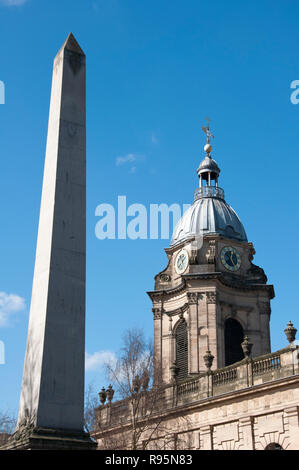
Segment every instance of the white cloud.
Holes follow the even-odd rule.
[[[115,355],[113,352],[109,351],[99,351],[92,354],[90,354],[86,352],[85,357],[85,370],[88,371],[92,371],[97,370],[101,368],[107,364],[115,365],[117,360]]]
[[[129,173],[133,174],[137,172],[137,168],[136,164],[145,161],[145,156],[141,154],[135,154],[131,153],[124,156],[120,156],[116,158],[116,166],[126,165],[129,169]]]
[[[0,292],[0,327],[8,326],[12,315],[22,311],[25,309],[25,300],[21,297],[15,294],[8,294],[4,292]]]
[[[119,166],[127,163],[131,163],[135,161],[136,161],[136,156],[133,154],[127,154],[126,156],[122,157],[117,157],[116,160],[116,166]]]
[[[2,5],[9,6],[19,6],[24,4],[29,0],[0,0],[0,4]]]

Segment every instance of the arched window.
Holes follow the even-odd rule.
[[[181,320],[175,330],[176,350],[176,360],[178,371],[177,378],[180,380],[186,378],[188,374],[188,344],[187,325],[185,320]]]
[[[225,365],[227,366],[244,359],[244,356],[241,345],[244,339],[244,332],[242,327],[238,321],[234,319],[230,318],[225,321]]]
[[[284,450],[281,445],[280,445],[276,443],[271,443],[264,449],[267,450]]]

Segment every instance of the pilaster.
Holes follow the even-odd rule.
[[[242,442],[242,446],[244,450],[254,450],[253,426],[253,419],[250,415],[240,419],[239,422],[239,430],[243,437]]]
[[[201,427],[200,428],[200,450],[213,450],[213,427],[209,425]]]
[[[218,362],[218,353],[219,355],[218,348],[218,341],[217,334],[218,336],[217,325],[217,298],[218,296],[216,291],[206,292],[206,297],[208,316],[208,337],[209,349],[214,357],[213,369],[217,369],[219,367]]]
[[[295,406],[288,408],[284,409],[284,417],[286,422],[287,422],[289,430],[289,435],[290,445],[287,450],[298,450],[299,436],[299,406]]]
[[[189,347],[190,355],[190,373],[198,373],[199,369],[199,357],[198,334],[198,293],[188,292],[187,295],[189,307],[189,314],[190,336],[190,349]]]
[[[164,375],[162,365],[162,308],[157,306],[152,309],[153,314],[154,326],[154,351],[155,371],[160,375],[162,371],[162,377],[164,380]],[[160,377],[156,377],[157,380]]]

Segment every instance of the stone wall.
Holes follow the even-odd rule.
[[[228,450],[263,450],[270,444],[277,444],[286,450],[299,450],[299,366],[298,359],[299,347],[297,346],[257,358],[253,361],[243,361],[235,365],[190,379],[178,384],[172,384],[165,389],[163,411],[152,417],[152,422],[161,421],[147,448],[149,449]],[[115,437],[126,431],[127,439],[130,434],[130,413],[125,413],[127,422],[123,422],[123,428],[110,418],[113,414],[113,407],[120,408],[119,402],[111,405],[108,414],[108,406],[102,406],[97,409],[97,418],[101,425],[93,434],[101,449],[104,437],[109,434]],[[146,426],[144,435],[139,444],[147,438]]]

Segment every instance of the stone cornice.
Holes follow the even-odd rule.
[[[186,281],[199,279],[202,280],[218,280],[223,285],[237,290],[246,292],[251,291],[264,291],[268,292],[269,298],[272,299],[275,297],[274,289],[273,285],[263,284],[247,284],[245,281],[234,279],[234,281],[230,281],[223,276],[223,273],[219,272],[212,272],[210,273],[190,273],[182,275],[182,283],[177,286],[173,288],[166,289],[153,291],[148,291],[147,293],[152,300],[161,297],[166,297],[183,291],[186,287]]]
[[[270,299],[275,297],[274,289],[273,285],[263,284],[249,284],[237,278],[232,281],[230,281],[224,277],[222,272],[214,272],[210,273],[191,273],[185,274],[181,277],[185,280],[194,280],[198,279],[207,280],[217,279],[225,286],[244,291],[265,290],[269,293]]]
[[[189,306],[193,304],[197,304],[198,300],[200,294],[196,292],[188,292],[187,294],[188,302],[187,302],[183,305],[182,306],[175,309],[174,310],[166,311],[164,309],[158,308],[153,308],[152,310],[154,315],[154,319],[160,319],[162,314],[163,313],[167,314],[169,317],[177,315],[181,315],[186,311],[188,310]]]
[[[158,297],[162,297],[172,295],[183,291],[186,287],[186,283],[183,279],[183,282],[177,286],[173,288],[162,290],[152,291],[148,291],[147,293],[152,300]]]
[[[164,249],[164,250],[168,256],[171,256],[174,252],[179,250],[184,247],[184,246],[189,244],[193,241],[195,240],[195,236],[190,236],[190,237],[184,240],[183,240],[179,243],[177,243],[177,244]]]

